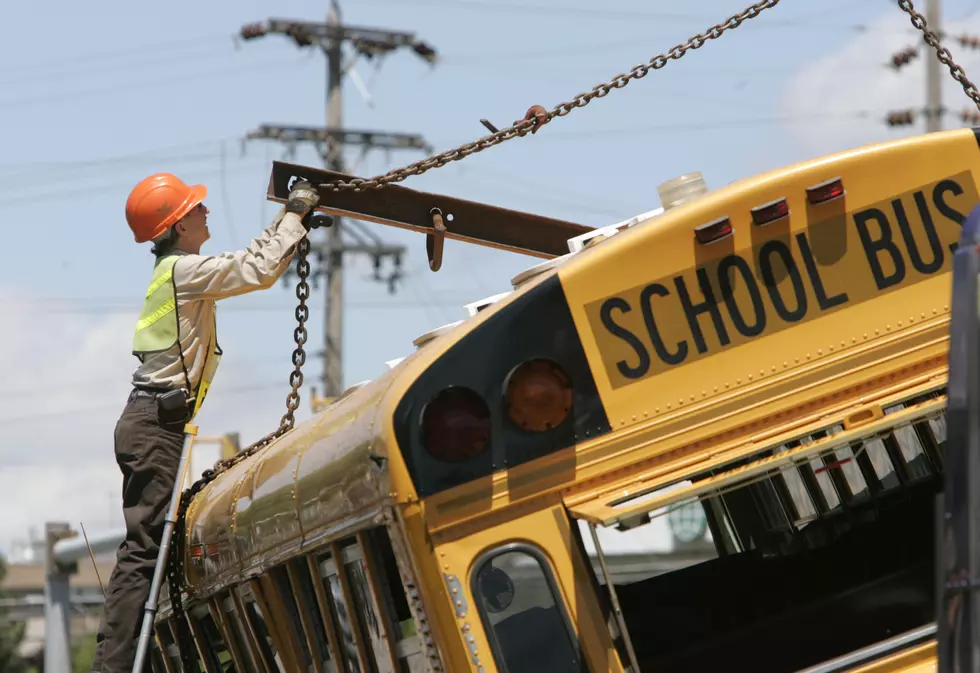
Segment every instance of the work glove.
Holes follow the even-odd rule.
[[[319,195],[309,182],[305,181],[297,181],[291,189],[285,208],[285,212],[298,214],[301,218],[305,218],[308,213],[319,203]]]

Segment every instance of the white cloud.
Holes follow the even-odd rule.
[[[38,297],[20,289],[0,288],[0,303],[4,329],[0,331],[0,505],[0,553],[9,553],[13,540],[25,540],[31,527],[40,533],[46,521],[65,521],[77,530],[81,521],[90,535],[109,526],[121,526],[121,475],[114,460],[113,431],[130,390],[129,379],[137,363],[130,351],[135,312],[100,314],[71,312],[72,304]],[[280,370],[275,378],[248,365],[248,354],[224,360],[207,403],[197,420],[203,436],[238,431],[243,446],[274,429],[284,409],[284,397],[288,389],[285,374]],[[195,478],[217,458],[217,446],[200,445],[193,466]],[[308,416],[301,406],[297,420]]]
[[[936,59],[935,51],[924,44],[905,14],[896,10],[889,13],[856,36],[841,49],[816,60],[794,74],[781,104],[781,115],[799,118],[787,125],[809,156],[824,155],[855,147],[913,135],[924,132],[923,117],[918,113],[915,126],[888,127],[884,122],[886,111],[913,108],[920,112],[925,105],[925,59]],[[945,21],[944,29],[948,34],[942,42],[974,82],[980,81],[980,60],[976,51],[963,48],[953,37],[966,33],[976,35],[980,30],[980,20],[968,21]],[[945,66],[941,66],[943,104],[950,111],[943,120],[944,128],[955,128],[963,125],[958,115],[964,108],[978,111]],[[918,56],[909,64],[897,71],[886,65],[894,53],[913,45],[918,47]],[[855,115],[857,111],[869,111],[864,119]]]

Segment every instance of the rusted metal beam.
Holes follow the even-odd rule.
[[[447,238],[548,259],[568,253],[567,239],[592,231],[592,227],[580,224],[441,195],[423,192],[396,185],[387,185],[380,189],[370,189],[359,192],[319,189],[320,201],[317,210],[336,215],[417,231],[434,240],[440,233]],[[318,168],[283,162],[274,161],[267,196],[268,200],[283,203],[287,200],[290,186],[294,179],[304,179],[315,185],[340,180],[350,180],[353,176]],[[438,232],[434,223],[440,216],[446,231]],[[430,244],[429,257],[432,265],[434,251]]]

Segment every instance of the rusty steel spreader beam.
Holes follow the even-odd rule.
[[[426,234],[430,268],[437,270],[441,264],[442,237],[548,259],[568,253],[567,239],[592,231],[592,227],[580,224],[393,185],[387,185],[380,189],[334,191],[326,187],[318,187],[320,201],[317,210],[327,213],[411,230]],[[295,180],[304,179],[316,186],[339,180],[351,180],[352,176],[319,168],[274,161],[267,194],[269,200],[284,204],[288,198],[289,187]]]

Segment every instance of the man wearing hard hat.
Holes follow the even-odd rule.
[[[137,243],[152,242],[155,265],[134,336],[133,353],[141,361],[132,378],[133,389],[115,428],[115,457],[123,476],[123,509],[127,533],[117,552],[117,561],[109,582],[92,670],[104,673],[131,673],[136,653],[143,606],[147,599],[184,441],[184,427],[200,407],[222,354],[216,338],[215,300],[272,287],[289,266],[297,243],[307,235],[306,215],[318,204],[318,194],[308,183],[298,182],[270,226],[244,250],[212,256],[199,254],[201,247],[210,237],[207,224],[206,189],[203,185],[187,185],[174,175],[163,173],[148,177],[133,188],[126,203],[126,218]]]

